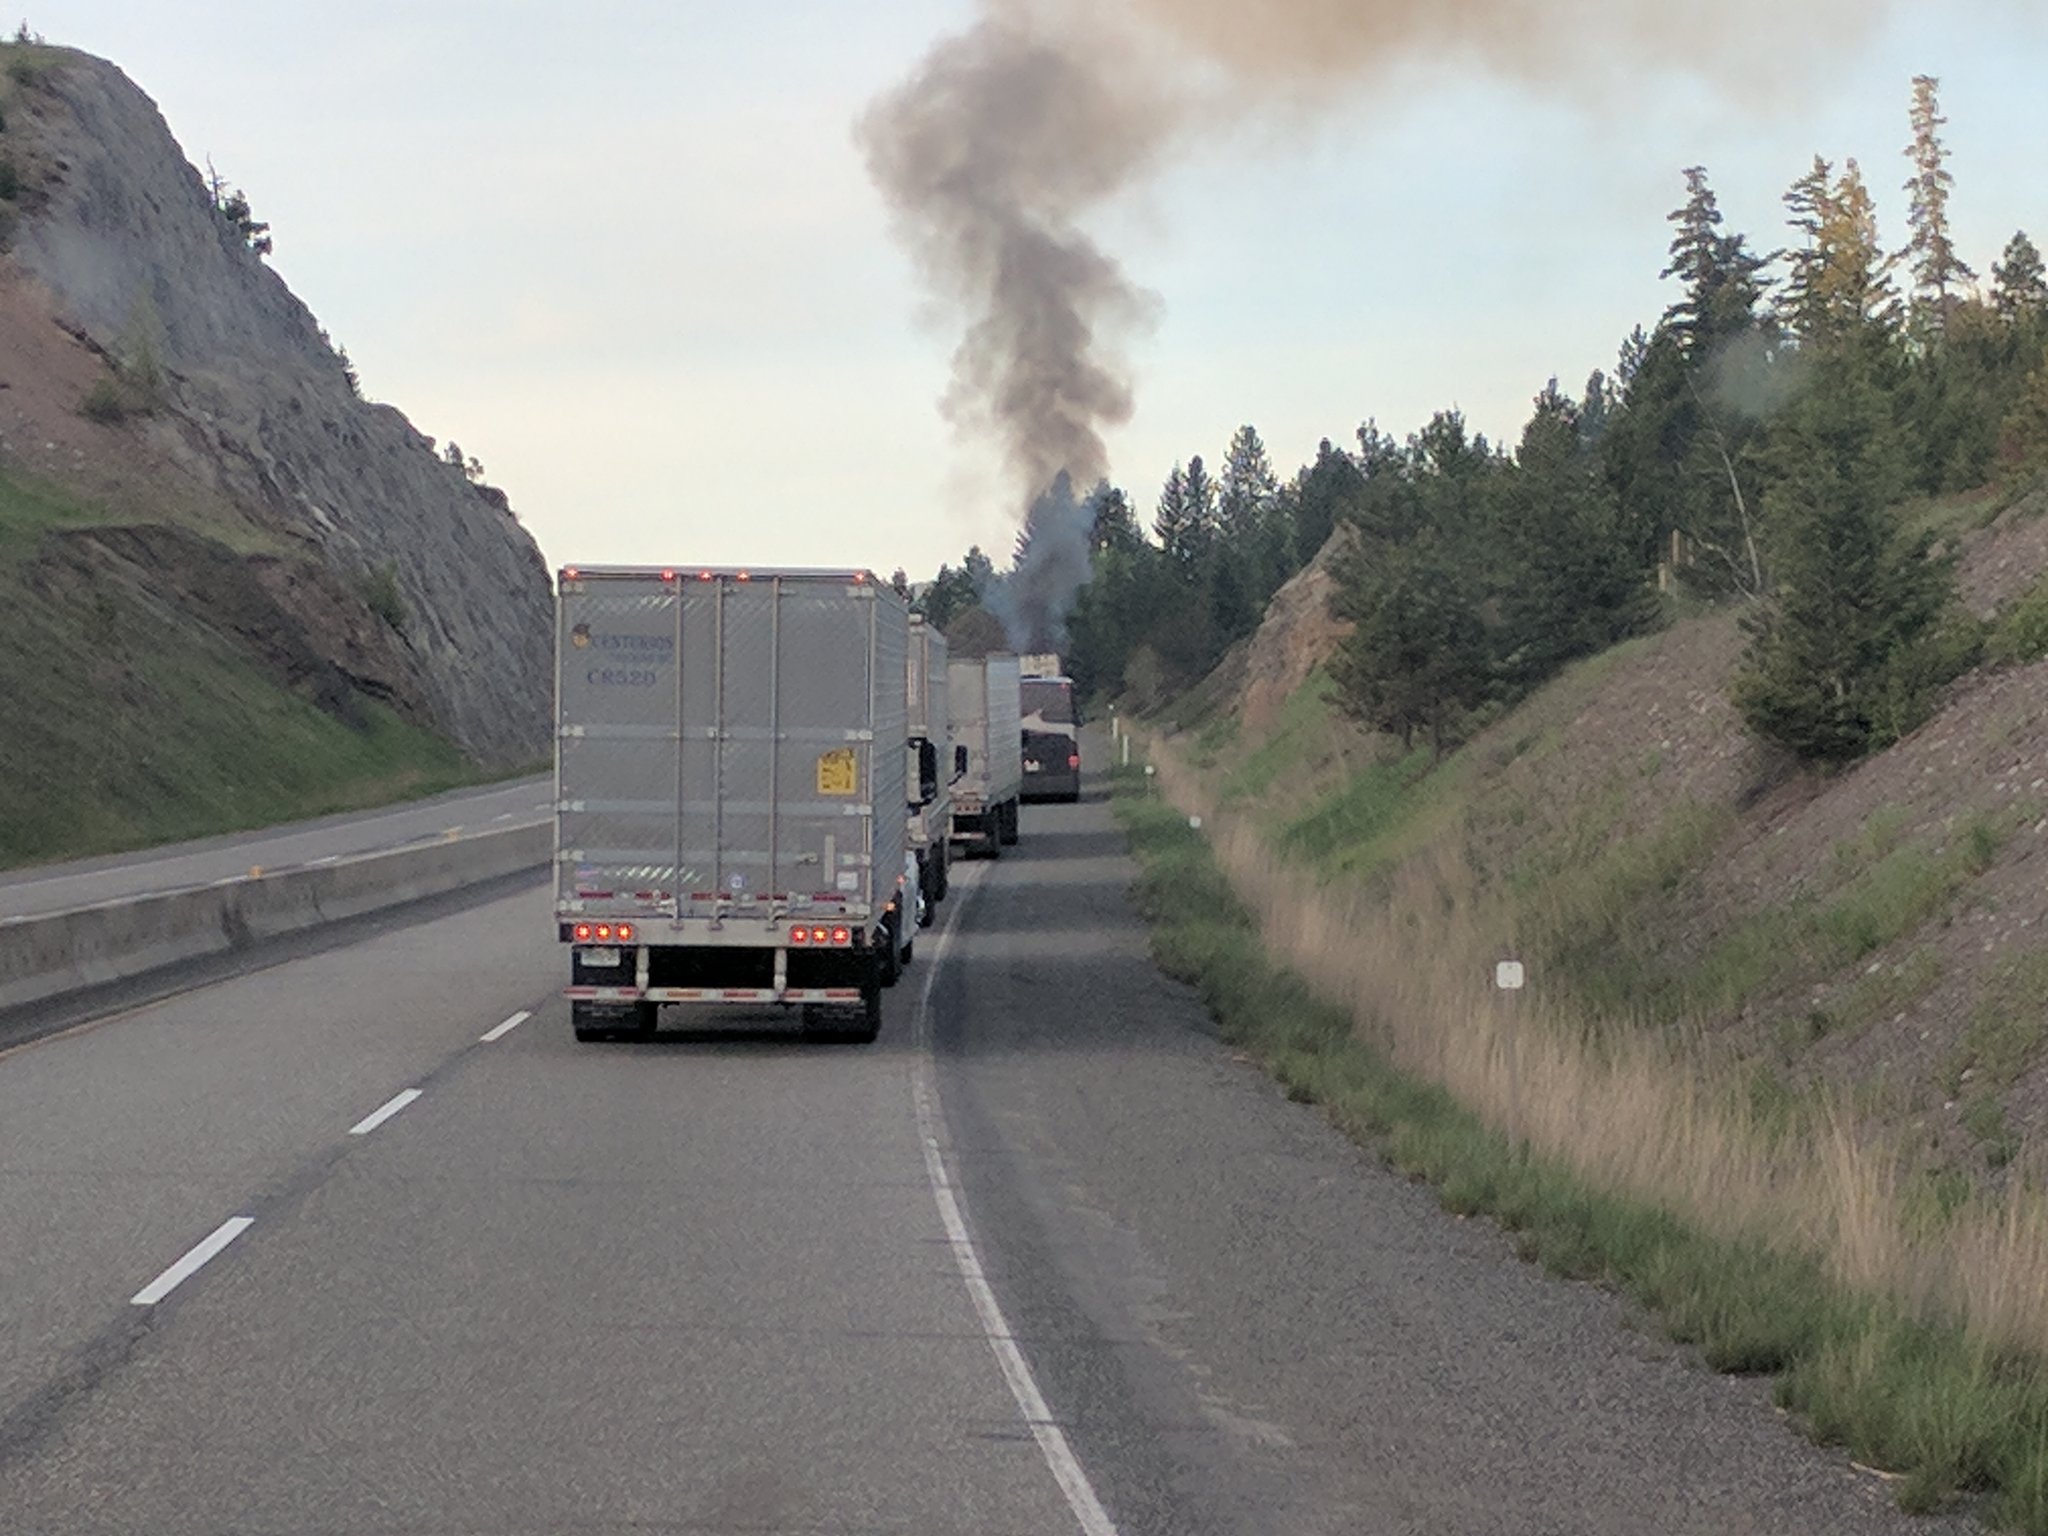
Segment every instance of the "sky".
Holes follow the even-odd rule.
[[[751,6],[701,0],[358,0],[331,7],[263,0],[20,0],[33,30],[115,61],[156,101],[191,160],[214,165],[274,228],[273,265],[353,359],[369,397],[399,406],[421,431],[480,459],[552,562],[855,566],[925,578],[974,543],[1006,557],[1020,510],[992,444],[958,437],[939,414],[958,324],[934,305],[892,233],[851,135],[857,115],[977,12],[966,0],[783,0]],[[1088,227],[1153,297],[1149,325],[1125,345],[1137,411],[1108,437],[1114,473],[1147,521],[1169,468],[1196,453],[1216,464],[1240,423],[1257,426],[1283,476],[1369,417],[1400,436],[1452,405],[1495,441],[1514,442],[1533,396],[1553,374],[1572,392],[1673,297],[1659,279],[1684,166],[1705,164],[1732,227],[1766,250],[1783,242],[1781,193],[1820,154],[1860,158],[1892,243],[1903,243],[1907,89],[1916,72],[1941,77],[1958,250],[1983,276],[2017,227],[2047,245],[2048,7],[2035,0],[1898,0],[1886,17],[1847,29],[1824,58],[1771,60],[1770,85],[1728,90],[1646,72],[1601,86],[1518,84],[1470,62],[1406,63],[1322,108],[1195,138],[1156,177],[1101,209]]]

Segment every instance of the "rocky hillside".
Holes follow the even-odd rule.
[[[511,767],[546,751],[551,585],[539,552],[500,494],[444,462],[395,407],[362,401],[317,322],[221,209],[148,97],[113,64],[60,48],[0,46],[0,525],[0,607],[17,585],[47,604],[126,603],[134,622],[253,674],[357,733],[375,716],[455,743],[478,765]],[[117,667],[84,669],[95,680],[77,703],[85,709],[119,708],[122,691],[150,693]],[[0,734],[39,724],[0,719]]]

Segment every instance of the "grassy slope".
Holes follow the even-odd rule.
[[[1936,816],[1877,810],[1841,834],[1788,885],[1729,868],[1758,846],[1770,783],[1717,744],[1741,733],[1697,725],[1738,636],[1726,620],[1705,616],[1582,663],[1444,762],[1372,747],[1334,714],[1326,679],[1313,677],[1255,742],[1242,739],[1228,709],[1178,708],[1188,726],[1174,745],[1204,800],[1336,904],[1364,902],[1409,936],[1372,953],[1383,969],[1402,963],[1402,941],[1429,951],[1451,931],[1529,958],[1596,1071],[1631,1036],[1695,1055],[1734,1121],[1767,1146],[1795,1137],[1814,1168],[1842,1090],[1806,1058],[1912,1008],[1946,978],[1933,936],[1990,898],[1983,887],[2037,807],[1973,804],[1963,783]],[[1353,1132],[1385,1141],[1398,1164],[1435,1182],[1452,1209],[1490,1212],[1524,1236],[1524,1250],[1568,1274],[1596,1276],[1635,1295],[1719,1368],[1780,1372],[1780,1396],[1819,1436],[1902,1473],[1905,1502],[1924,1509],[1959,1491],[1991,1494],[1999,1518],[2048,1533],[2048,1380],[2039,1357],[1947,1323],[1924,1276],[1911,1296],[1837,1283],[1846,1223],[1839,1209],[1826,1214],[1833,1250],[1741,1237],[1737,1221],[1686,1221],[1677,1205],[1603,1176],[1596,1156],[1510,1154],[1497,1103],[1460,1102],[1432,1070],[1403,1069],[1376,1041],[1371,991],[1331,967],[1288,973],[1268,914],[1266,944],[1184,820],[1155,801],[1126,796],[1124,810],[1148,873],[1142,891],[1163,963],[1203,988],[1220,1019],[1302,1098],[1323,1102]],[[2039,1063],[2048,1035],[2038,1007],[2048,948],[2035,948],[1982,971],[1970,1025],[1938,1058],[1938,1092],[1959,1098],[1982,1155],[1972,1169],[1930,1157],[1901,1113],[1889,1116],[1905,1155],[1877,1178],[1906,1233],[1885,1240],[1920,1257],[1963,1240],[1963,1225],[2020,1150],[1993,1094]],[[2001,664],[2048,650],[2048,574],[1992,625],[1986,656]],[[1914,509],[1928,528],[1955,533],[1985,520],[1982,499]],[[1667,709],[1667,736],[1640,724],[1645,707]],[[1356,925],[1338,923],[1347,947],[1375,942]]]
[[[1819,1438],[1900,1475],[1900,1501],[1911,1510],[1931,1510],[1958,1493],[1982,1494],[1993,1517],[2030,1533],[2048,1532],[2048,1369],[1986,1350],[1953,1325],[1924,1321],[1832,1282],[1813,1258],[1770,1245],[1702,1232],[1656,1204],[1603,1190],[1565,1164],[1518,1148],[1438,1085],[1397,1069],[1360,1036],[1352,1021],[1264,951],[1251,913],[1239,902],[1200,835],[1132,770],[1121,776],[1118,807],[1144,871],[1136,896],[1154,926],[1154,951],[1167,972],[1198,987],[1230,1039],[1257,1054],[1297,1101],[1320,1103],[1351,1134],[1382,1147],[1397,1167],[1436,1186],[1447,1210],[1493,1216],[1516,1235],[1520,1252],[1560,1275],[1608,1283],[1645,1306],[1674,1338],[1696,1346],[1715,1370],[1779,1373],[1778,1397]]]
[[[474,781],[477,772],[455,748],[371,703],[367,729],[352,730],[281,687],[208,628],[139,592],[111,587],[95,592],[89,610],[40,595],[27,577],[41,535],[114,520],[61,490],[0,470],[0,866],[109,852],[383,803]],[[233,531],[209,526],[201,531],[218,538]]]

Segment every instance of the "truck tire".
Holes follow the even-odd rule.
[[[1005,803],[999,810],[1000,842],[1003,846],[1012,846],[1017,844],[1019,839],[1019,801],[1013,800]]]
[[[651,1003],[612,1005],[571,1001],[572,1030],[577,1041],[585,1043],[649,1038],[655,1033],[658,1005]]]
[[[900,908],[897,913],[885,917],[880,934],[880,942],[875,952],[875,964],[878,987],[893,987],[901,977],[902,965],[897,928],[900,917]]]
[[[872,1043],[879,1036],[882,1020],[882,1005],[879,985],[864,989],[860,1012],[855,1021],[848,1026],[847,1039],[852,1043],[863,1044]]]
[[[941,903],[946,899],[949,888],[949,873],[951,853],[950,844],[939,848],[937,855],[937,873],[934,900]]]
[[[850,1007],[806,1005],[802,1013],[802,1031],[805,1038],[820,1043],[864,1044],[874,1042],[880,1031],[882,1014],[881,985],[877,967],[861,988],[861,1002]]]

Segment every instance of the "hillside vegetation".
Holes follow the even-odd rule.
[[[1167,964],[1200,983],[1286,1081],[1438,1182],[1455,1209],[1489,1210],[1528,1234],[1531,1255],[1625,1286],[1724,1368],[1783,1372],[1780,1397],[1816,1432],[1905,1475],[1909,1501],[1926,1508],[1957,1492],[1995,1491],[2004,1518],[2048,1531],[2043,1431],[2048,1419],[2048,625],[2048,484],[1919,504],[1909,515],[1956,546],[1959,595],[1987,634],[1982,660],[1938,692],[1922,725],[1848,769],[1811,768],[1748,731],[1731,696],[1746,644],[1741,612],[1707,608],[1579,662],[1446,754],[1366,729],[1339,709],[1328,667],[1346,639],[1324,619],[1334,550],[1284,587],[1252,642],[1164,714],[1150,748],[1172,804],[1201,814],[1220,874],[1191,871],[1186,828],[1133,809]],[[1490,987],[1495,960],[1524,960],[1530,985],[1510,1003]],[[1231,922],[1267,952],[1248,958]]]
[[[374,700],[358,697],[314,655],[225,538],[259,543],[255,530],[228,525],[201,532],[176,520],[122,520],[53,486],[0,467],[0,657],[6,658],[6,687],[0,690],[0,866],[125,849],[375,804],[475,781],[481,773],[458,749]]]

